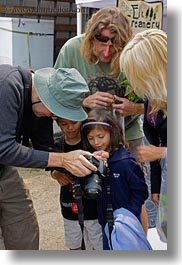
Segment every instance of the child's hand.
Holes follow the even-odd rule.
[[[95,151],[93,154],[93,156],[100,160],[107,160],[109,157],[109,152],[107,152],[102,150],[100,151]]]
[[[61,172],[55,170],[51,172],[51,174],[52,178],[57,180],[60,185],[63,186],[70,184],[73,184],[73,181],[71,177]]]

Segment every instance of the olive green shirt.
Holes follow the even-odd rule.
[[[114,77],[110,74],[111,70],[110,67],[110,63],[99,62],[96,64],[92,64],[88,62],[81,56],[80,49],[84,34],[74,37],[68,40],[61,49],[59,53],[58,57],[54,66],[56,68],[76,68],[85,79],[89,87],[91,94],[95,93],[97,91],[109,92],[118,96],[123,97],[125,92],[121,87],[120,84],[125,78],[124,74],[121,72],[118,76]],[[140,116],[142,115],[134,115],[125,117],[124,121],[125,125],[125,136],[127,140],[134,140],[143,137],[142,122]]]

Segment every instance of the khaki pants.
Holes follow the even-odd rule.
[[[25,185],[23,181],[19,176],[18,171],[13,167],[4,167],[0,173],[0,225],[4,241],[5,249],[12,250],[39,250],[39,229],[37,220],[35,212],[29,192]]]
[[[0,227],[0,250],[4,250],[5,248],[4,244],[4,240],[2,236],[2,232]]]

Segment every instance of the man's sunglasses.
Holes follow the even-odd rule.
[[[105,43],[107,43],[109,40],[113,43],[116,36],[110,38],[110,37],[102,35],[103,34],[98,33],[96,35],[95,33],[95,38],[99,41]]]

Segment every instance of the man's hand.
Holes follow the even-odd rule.
[[[116,110],[118,112],[123,116],[127,116],[139,114],[143,114],[144,112],[144,104],[142,103],[134,103],[125,98],[119,97],[115,95],[114,98],[114,99],[118,101],[118,103],[114,103],[112,104],[112,108]]]
[[[91,109],[95,107],[107,107],[111,106],[111,105],[114,101],[114,96],[112,94],[105,92],[101,92],[97,91],[97,92],[91,95],[84,99],[83,104],[83,106]]]
[[[154,161],[165,157],[165,153],[166,147],[159,147],[152,145],[146,145],[148,146],[142,145],[144,146],[138,146],[137,149],[137,155],[138,161],[142,163],[147,162]]]
[[[94,165],[89,162],[84,156],[85,155],[91,155],[91,153],[86,151],[80,150],[76,150],[66,153],[56,153],[50,152],[49,154],[49,158],[47,167],[63,167],[73,175],[79,177],[83,177],[87,175],[91,174],[92,171],[96,171],[97,169]]]
[[[96,171],[97,169],[94,165],[89,162],[84,156],[85,155],[92,155],[89,152],[81,150],[76,150],[67,153],[63,153],[63,163],[62,167],[63,167],[75,176],[81,177],[84,176],[91,174],[92,171]]]

